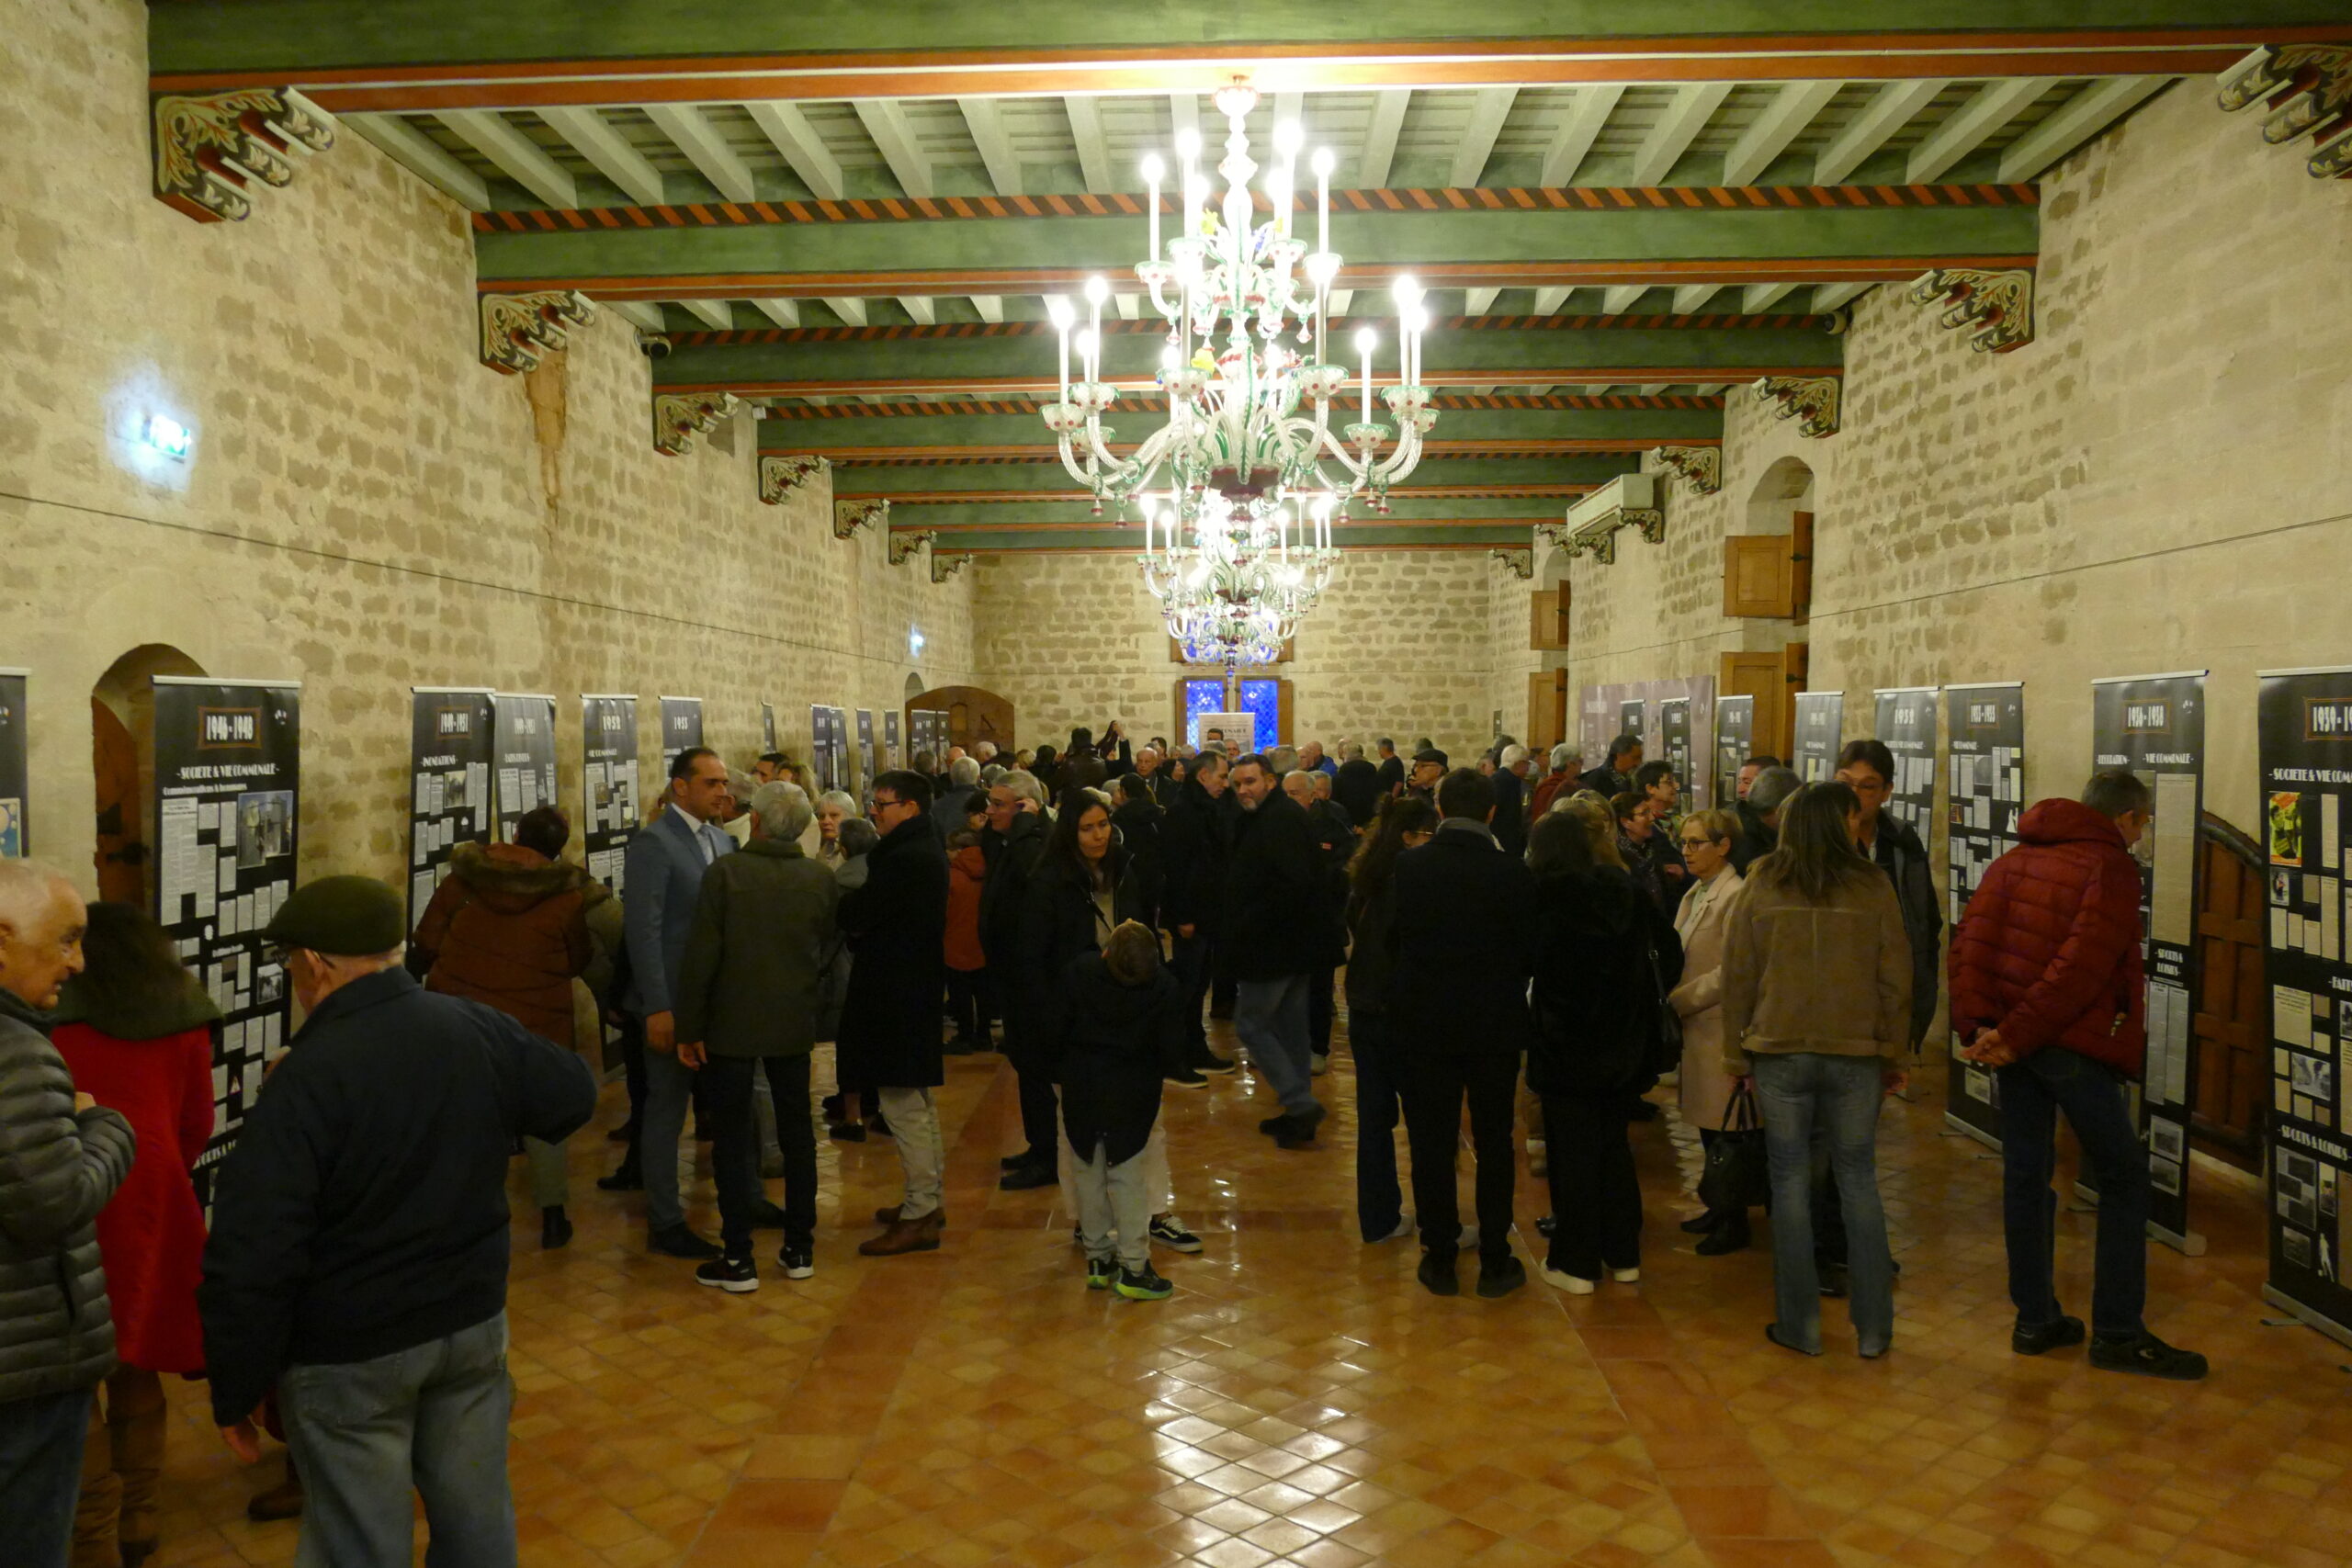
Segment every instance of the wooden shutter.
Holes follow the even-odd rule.
[[[1814,576],[1813,563],[1815,545],[1814,513],[1797,511],[1792,517],[1792,532],[1788,544],[1791,584],[1789,615],[1794,619],[1809,618]]]
[[[1724,540],[1724,613],[1731,616],[1789,619],[1792,612],[1791,536],[1733,536]]]
[[[1569,647],[1568,633],[1569,584],[1564,581],[1555,588],[1533,591],[1531,595],[1531,618],[1530,649],[1541,651],[1565,650]]]

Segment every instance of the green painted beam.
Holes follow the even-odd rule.
[[[1069,529],[1065,530],[973,529],[944,532],[930,546],[934,556],[973,551],[1141,551],[1141,529],[1139,525],[1125,529]],[[1529,547],[1532,538],[1532,526],[1522,521],[1515,525],[1354,526],[1334,530],[1335,543],[1344,549],[1417,547]]]
[[[990,496],[1064,498],[1083,493],[1057,462],[1044,464],[944,464],[936,466],[838,464],[831,476],[835,497],[888,497],[895,502],[894,522],[915,525],[940,507],[967,500],[985,504]],[[1634,453],[1579,455],[1533,459],[1465,459],[1425,458],[1397,491],[1399,507],[1426,491],[1515,488],[1523,491],[1590,488],[1639,466]],[[1530,510],[1542,510],[1554,497],[1531,500]],[[933,495],[955,500],[928,501]]]
[[[1069,502],[932,504],[892,511],[891,526],[898,530],[1026,527],[1054,525],[1082,527],[1138,521],[1106,504],[1101,518],[1094,515],[1091,502],[1080,494]],[[1487,519],[1509,519],[1523,522],[1532,517],[1556,518],[1570,502],[1563,498],[1431,499],[1392,499],[1390,513],[1379,521],[1467,522]],[[1357,521],[1374,521],[1368,508],[1360,506],[1354,511]]]
[[[1543,284],[1905,280],[1932,265],[2028,265],[2038,248],[2038,210],[2022,206],[1730,209],[1690,206],[1582,209],[1487,209],[1332,214],[1332,245],[1348,262],[1338,287],[1376,289],[1405,270],[1434,288]],[[1145,244],[1144,220],[1121,216],[737,224],[476,233],[479,277],[484,290],[571,288],[608,299],[970,293],[1018,294],[1069,289],[1095,272],[1129,283]]]
[[[760,421],[759,446],[767,453],[823,453],[833,448],[999,446],[1052,443],[1055,438],[1036,413]],[[1546,439],[1606,440],[1637,446],[1684,439],[1720,440],[1724,420],[1719,408],[1690,409],[1503,410],[1450,410],[1440,413],[1430,439],[1497,441]],[[1140,441],[1165,423],[1163,412],[1140,411],[1109,421],[1121,442]]]

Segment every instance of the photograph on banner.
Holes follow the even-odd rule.
[[[644,819],[638,744],[637,696],[630,694],[583,694],[582,698],[584,812],[582,823],[584,861],[590,874],[616,894],[624,893],[626,844]]]
[[[0,669],[0,858],[22,858],[30,855],[27,812],[29,776],[27,707],[28,671],[22,669]]]
[[[1713,731],[1713,805],[1729,810],[1738,802],[1738,775],[1746,758],[1753,754],[1754,697],[1750,695],[1721,696],[1715,702]]]
[[[1994,862],[2018,845],[2018,825],[2026,803],[2023,684],[2018,682],[1945,687],[1946,716],[1949,930],[1957,930],[1969,900]],[[1992,1071],[1960,1057],[1961,1040],[1951,1037],[1947,1122],[1986,1143],[1998,1145],[1998,1078]]]
[[[1644,698],[1623,698],[1618,702],[1617,730],[1619,734],[1645,734],[1646,704]]]
[[[897,710],[887,710],[881,715],[882,729],[882,766],[884,771],[898,769],[903,765],[900,743],[900,716]],[[1009,763],[1009,755],[1005,760]]]
[[[662,695],[659,699],[661,728],[661,776],[666,782],[672,765],[682,751],[705,745],[702,698]]]
[[[872,780],[882,771],[876,756],[874,715],[871,710],[856,710],[854,716],[855,736],[860,770],[859,775],[862,786],[870,791]]]
[[[2147,1048],[2142,1080],[2136,1088],[2134,1111],[2149,1153],[2152,1187],[2151,1233],[2183,1250],[2200,1250],[2202,1244],[2188,1229],[2187,1135],[2194,1093],[2193,1035],[2199,989],[2195,950],[2204,755],[2205,671],[2102,680],[2093,682],[2092,739],[2094,769],[2129,769],[2149,786],[2154,799],[2154,820],[2132,852],[2141,867]]]
[[[557,804],[556,702],[551,695],[499,693],[493,694],[495,770],[494,774],[496,840],[501,843],[512,843],[516,822],[529,811]]]
[[[763,702],[761,705],[761,749],[763,755],[779,751],[777,727],[775,707],[772,703]]]
[[[1843,691],[1798,693],[1794,696],[1793,752],[1790,764],[1805,783],[1826,782],[1834,777],[1837,755],[1842,744]]]
[[[2258,750],[2265,852],[2268,863],[2265,977],[2271,997],[2270,1099],[2266,1123],[2271,1175],[2268,1301],[2352,1344],[2352,1280],[2346,1275],[2347,1183],[2352,1183],[2352,1117],[2345,1104],[2352,1081],[2352,953],[2346,941],[2352,919],[2352,668],[2265,672],[2258,677]]]
[[[840,711],[821,705],[812,705],[810,709],[811,770],[818,793],[847,789],[847,760],[834,723],[834,716]]]
[[[1892,791],[1885,809],[1897,820],[1911,828],[1925,843],[1930,840],[1936,794],[1939,688],[1881,689],[1873,693],[1874,737],[1887,747],[1895,762],[1895,776],[1888,781]]]
[[[232,1146],[247,1108],[290,1032],[290,988],[260,934],[293,890],[300,830],[300,684],[156,677],[153,683],[156,914],[179,955],[221,1011],[211,1075],[216,1133],[198,1162],[200,1194],[209,1190],[209,1171]]]
[[[494,694],[487,688],[413,687],[408,921],[413,931],[442,880],[447,875],[451,853],[459,842],[489,842],[492,830],[491,779],[494,754]]]
[[[1686,695],[1658,699],[1656,715],[1658,745],[1657,752],[1645,761],[1664,760],[1671,764],[1681,793],[1674,819],[1658,830],[1671,832],[1683,814],[1702,808],[1712,792],[1709,780],[1700,776],[1693,765],[1690,715],[1691,702]]]

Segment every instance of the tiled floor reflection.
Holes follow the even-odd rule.
[[[609,1155],[600,1133],[574,1141],[576,1244],[541,1255],[534,1219],[515,1226],[514,1473],[526,1564],[1067,1568],[1076,1564],[1424,1568],[1860,1563],[2339,1568],[2352,1535],[2346,1352],[2305,1329],[2262,1327],[2257,1199],[2200,1174],[2193,1218],[2213,1245],[2203,1259],[2153,1251],[2154,1324],[2217,1364],[2205,1385],[2160,1384],[2090,1371],[2076,1350],[2036,1361],[2009,1355],[1995,1163],[1968,1140],[1943,1136],[1939,1098],[1891,1106],[1881,1156],[1903,1272],[1895,1353],[1863,1363],[1833,1303],[1824,1359],[1802,1361],[1764,1343],[1770,1263],[1762,1250],[1705,1260],[1675,1228],[1695,1151],[1670,1118],[1636,1129],[1650,1210],[1644,1281],[1571,1302],[1538,1283],[1500,1303],[1426,1296],[1408,1245],[1360,1246],[1352,1226],[1353,1124],[1344,1050],[1317,1089],[1336,1109],[1317,1151],[1282,1153],[1253,1130],[1271,1097],[1249,1075],[1166,1095],[1182,1212],[1208,1242],[1199,1258],[1158,1257],[1178,1296],[1134,1304],[1086,1291],[1054,1192],[996,1192],[1014,1104],[998,1056],[956,1060],[944,1097],[951,1147],[946,1247],[929,1257],[859,1260],[864,1215],[896,1194],[889,1144],[827,1145],[818,1274],[739,1296],[697,1288],[688,1265],[642,1256],[639,1210],[588,1185]],[[164,1564],[288,1562],[296,1527],[246,1523],[244,1498],[277,1472],[236,1468],[189,1385],[170,1466]],[[2062,1295],[2087,1302],[2088,1215],[2066,1217]],[[1521,1182],[1521,1238],[1545,1206],[1537,1183]]]

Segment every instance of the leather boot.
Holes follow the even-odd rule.
[[[859,1253],[869,1257],[887,1257],[939,1249],[941,1224],[934,1213],[914,1220],[898,1219],[891,1222],[883,1233],[861,1244]]]
[[[887,1226],[898,1223],[902,1206],[895,1204],[876,1209],[874,1218],[876,1223]],[[943,1206],[935,1210],[929,1218],[944,1230],[945,1224],[944,1210]]]
[[[296,1517],[301,1514],[304,1502],[304,1489],[290,1450],[286,1455],[284,1479],[277,1484],[254,1495],[245,1506],[248,1517],[260,1523]]]

